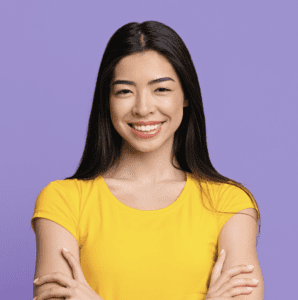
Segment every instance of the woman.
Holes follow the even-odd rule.
[[[194,65],[185,44],[175,31],[160,22],[149,21],[142,23],[129,23],[117,30],[108,43],[99,70],[89,122],[85,148],[78,168],[74,176],[52,182],[43,189],[37,198],[31,224],[37,238],[37,256],[35,278],[59,272],[59,276],[48,275],[47,282],[35,289],[38,300],[47,295],[70,299],[102,299],[106,300],[127,299],[179,299],[183,300],[200,299],[229,299],[236,295],[247,294],[244,299],[263,299],[264,285],[256,251],[255,236],[260,215],[258,207],[252,195],[243,185],[219,174],[211,164],[207,147],[205,121],[200,87]],[[226,249],[224,256],[217,261],[223,272],[215,271],[215,263],[222,249]],[[60,251],[64,246],[72,253],[66,255]],[[240,285],[254,287],[252,293]],[[252,272],[246,267],[250,263],[255,267]],[[252,283],[253,278],[259,279],[260,284]]]

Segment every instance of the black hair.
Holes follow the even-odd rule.
[[[165,24],[155,21],[147,21],[142,23],[132,22],[125,25],[118,29],[109,40],[102,58],[98,73],[89,122],[85,146],[79,165],[74,175],[65,179],[91,180],[102,175],[119,160],[123,144],[123,140],[114,127],[111,120],[109,103],[110,95],[110,86],[113,76],[115,67],[121,59],[131,54],[153,50],[164,56],[173,66],[180,80],[185,97],[190,105],[183,108],[183,118],[181,124],[174,135],[172,163],[175,168],[191,174],[199,183],[202,191],[207,192],[202,187],[201,183],[206,182],[231,184],[240,188],[249,196],[258,212],[257,220],[260,221],[259,207],[250,191],[240,183],[217,173],[210,160],[207,145],[205,118],[200,87],[197,74],[188,49],[178,34]],[[180,167],[175,166],[173,161],[175,155]],[[222,212],[215,210],[219,213],[228,213],[233,214],[238,212]],[[211,197],[209,202],[214,209]]]

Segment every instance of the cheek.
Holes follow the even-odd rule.
[[[125,123],[125,118],[129,113],[126,109],[118,105],[119,106],[114,106],[109,109],[111,109],[110,112],[111,121],[116,131],[120,134],[120,132],[124,131],[126,126]]]
[[[124,107],[121,107],[121,105],[115,105],[112,103],[111,102],[110,109],[111,118],[114,124],[115,123],[119,122],[119,120],[121,120],[125,114],[125,112]]]
[[[180,123],[183,117],[183,107],[178,103],[173,104],[175,105],[168,106],[166,110],[165,111],[168,116],[171,120],[173,122],[175,122]]]

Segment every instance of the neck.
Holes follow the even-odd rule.
[[[156,151],[144,152],[139,151],[124,143],[120,158],[116,164],[108,171],[107,177],[113,178],[115,179],[132,181],[141,185],[146,185],[157,184],[166,181],[185,181],[186,176],[184,172],[175,168],[172,164],[171,159],[172,157],[171,148],[157,149]],[[174,157],[174,166],[179,167],[178,161]]]

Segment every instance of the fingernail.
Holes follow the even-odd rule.
[[[69,252],[68,249],[64,248],[63,247],[64,252]]]
[[[33,283],[36,283],[38,280],[38,278],[34,280]]]
[[[220,255],[222,255],[224,253],[224,249],[222,249],[222,252],[221,250]]]
[[[254,267],[253,265],[247,265],[248,268],[252,270]]]

